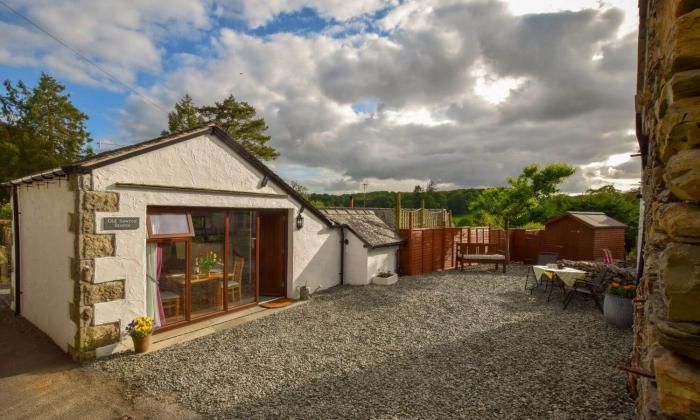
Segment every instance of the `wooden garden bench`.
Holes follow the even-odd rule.
[[[500,251],[496,251],[498,244],[494,243],[457,243],[457,262],[460,269],[463,269],[465,264],[472,263],[494,263],[497,270],[500,263],[504,274],[506,271],[507,259],[505,253]]]

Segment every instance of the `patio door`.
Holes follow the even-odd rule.
[[[229,210],[228,215],[228,236],[227,267],[228,279],[226,293],[226,303],[228,309],[257,302],[257,237],[258,225],[257,212],[250,210]]]
[[[146,288],[147,314],[155,319],[161,330],[225,313],[228,311],[257,304],[259,295],[274,296],[286,296],[286,245],[287,220],[286,211],[240,209],[164,208],[149,208],[147,215],[148,237],[147,241]]]
[[[286,296],[286,267],[287,255],[286,251],[287,235],[287,217],[286,212],[277,211],[273,212],[260,212],[260,233],[259,294],[262,296],[272,296],[276,297]]]

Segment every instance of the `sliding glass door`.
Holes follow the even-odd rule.
[[[190,300],[190,310],[191,318],[199,317],[223,310],[224,263],[226,232],[225,225],[225,211],[206,211],[198,210],[191,212],[194,234],[191,245]]]
[[[229,251],[227,255],[228,286],[226,294],[228,308],[252,303],[257,300],[256,263],[256,249],[257,219],[255,211],[243,210],[232,210],[228,212],[229,222]]]
[[[258,258],[257,239],[259,228],[258,213],[253,210],[181,209],[149,209],[147,220],[148,232],[146,278],[147,314],[154,319],[159,327],[171,326],[258,302]]]

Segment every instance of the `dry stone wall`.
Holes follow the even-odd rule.
[[[636,103],[638,130],[643,158],[642,194],[645,203],[644,222],[644,268],[635,305],[635,344],[631,363],[645,375],[631,374],[629,379],[630,389],[637,397],[637,413],[639,418],[700,418],[700,0],[640,0],[639,79]]]

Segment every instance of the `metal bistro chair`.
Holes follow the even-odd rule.
[[[536,265],[546,265],[549,263],[555,263],[558,259],[558,253],[545,252],[538,254],[537,261]],[[531,272],[532,274],[534,285],[529,288],[530,293],[542,284],[542,280],[535,277],[534,270],[532,266],[528,266],[525,282],[525,290],[528,290],[528,284]]]
[[[601,271],[597,273],[593,279],[589,280],[577,280],[572,287],[567,287],[567,292],[564,301],[563,309],[566,309],[576,295],[582,295],[592,298],[597,308],[602,312],[603,312],[601,301],[609,282],[608,269],[607,267],[603,267]]]

